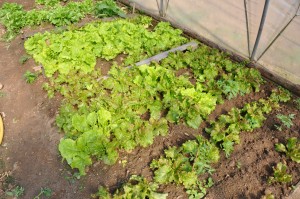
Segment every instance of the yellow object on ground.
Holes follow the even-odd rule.
[[[3,121],[0,113],[0,144],[1,144],[3,139],[4,129]]]

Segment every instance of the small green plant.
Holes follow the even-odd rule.
[[[68,0],[35,0],[36,4],[44,5],[49,6],[53,6],[57,4],[61,1],[67,2],[66,1]]]
[[[5,181],[6,184],[14,184],[15,182],[15,178],[9,174],[6,178]]]
[[[158,189],[158,184],[149,182],[144,178],[140,176],[133,175],[126,184],[123,185],[122,189],[118,190],[112,195],[109,193],[107,189],[101,186],[99,188],[97,193],[92,196],[94,198],[108,199],[117,198],[121,199],[122,198],[139,198],[160,199],[166,199],[168,195],[169,194],[159,193],[155,191]]]
[[[218,148],[212,143],[207,140],[201,136],[197,136],[197,140],[189,140],[184,143],[179,147],[170,147],[164,151],[165,155],[160,157],[159,159],[155,159],[151,162],[150,167],[154,172],[154,181],[160,184],[167,184],[174,183],[178,185],[182,184],[186,190],[186,192],[189,196],[189,198],[203,198],[206,194],[208,189],[213,185],[213,181],[210,177],[206,180],[199,180],[199,175],[206,173],[211,173],[215,170],[211,167],[211,163],[214,163],[218,161],[220,157]]]
[[[291,94],[288,90],[283,88],[284,87],[278,87],[277,92],[273,92],[271,95],[271,98],[276,101],[287,102],[291,99]]]
[[[241,163],[239,160],[236,165],[237,168],[240,169],[241,169],[242,164]]]
[[[127,160],[121,160],[122,167],[125,168],[128,162]]]
[[[292,122],[293,118],[294,120],[295,114],[284,115],[282,114],[277,114],[276,116],[280,121],[283,124],[281,125],[275,125],[276,129],[280,131],[282,131],[282,127],[284,126],[289,129],[289,127],[290,129],[292,125],[293,127],[293,120]]]
[[[52,190],[49,188],[41,188],[41,189],[38,195],[33,198],[36,199],[40,199],[41,196],[50,197],[51,197],[52,193]]]
[[[279,162],[276,166],[277,167],[273,167],[274,175],[274,176],[269,177],[268,182],[270,184],[277,182],[282,183],[288,183],[292,181],[292,175],[287,174],[287,167],[285,163],[283,163]]]
[[[25,81],[30,84],[34,83],[36,80],[38,76],[38,74],[34,73],[31,72],[27,70],[24,75]]]
[[[300,110],[300,98],[298,98],[295,100],[297,107],[297,109]]]
[[[64,177],[70,184],[74,184],[76,181],[77,180],[81,179],[80,178],[80,173],[76,172],[72,175],[65,175]]]
[[[96,3],[94,11],[95,15],[96,16],[100,18],[101,17],[109,17],[118,15],[119,16],[124,18],[126,16],[123,10],[118,7],[115,1],[111,0],[104,0]]]
[[[21,56],[19,60],[20,65],[21,64],[24,64],[26,61],[30,59],[30,56],[26,54],[22,56]]]
[[[7,96],[5,95],[7,94],[2,91],[0,91],[0,98],[3,97]]]
[[[281,143],[277,144],[275,144],[275,147],[276,151],[281,152],[283,152],[290,158],[294,161],[298,163],[300,163],[300,140],[295,137],[294,137],[287,139],[287,144],[285,145]]]
[[[19,197],[23,195],[24,194],[24,190],[26,189],[22,188],[24,187],[19,186],[15,187],[15,188],[11,190],[6,192],[6,195],[9,196],[18,198]]]
[[[274,195],[271,193],[269,193],[261,197],[261,199],[275,199]]]

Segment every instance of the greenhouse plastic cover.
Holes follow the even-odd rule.
[[[250,58],[253,50],[262,16],[265,1],[261,0],[170,0],[165,18],[219,45],[244,57]],[[300,23],[299,8],[300,0],[271,0],[268,9],[261,37],[254,59],[260,64],[267,68],[271,73],[276,74],[288,80],[297,85],[300,85]],[[159,15],[158,6],[159,0],[131,0],[131,2],[135,2],[138,7],[155,15]],[[276,37],[276,39],[268,49],[267,48]],[[164,0],[165,6],[168,0]],[[247,24],[246,15],[248,20],[248,27]]]

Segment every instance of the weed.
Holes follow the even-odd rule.
[[[81,184],[78,188],[79,191],[83,191],[85,189],[84,185]]]
[[[15,187],[15,188],[11,190],[6,192],[6,195],[9,196],[15,197],[17,198],[23,195],[24,193],[24,188],[20,186],[19,186]]]
[[[268,193],[270,194],[267,194],[261,197],[261,199],[275,199],[274,195],[272,193]]]
[[[293,100],[296,102],[297,108],[299,111],[300,109],[300,98],[295,99],[297,100]]]
[[[79,180],[80,178],[80,173],[77,172],[72,175],[70,177],[69,175],[65,175],[64,177],[70,184],[74,184],[78,178]]]
[[[38,76],[38,74],[34,73],[31,72],[27,70],[24,75],[25,81],[30,84],[34,83],[36,80]]]
[[[52,194],[52,190],[49,188],[41,188],[41,189],[38,195],[33,198],[36,199],[40,199],[41,196],[50,197]]]
[[[15,118],[14,117],[12,122],[15,124],[19,121]]]
[[[5,95],[7,94],[2,91],[0,91],[0,98],[3,97],[7,96]]]
[[[22,56],[21,56],[19,60],[20,65],[21,64],[24,64],[26,61],[30,59],[30,56],[26,54]]]
[[[292,122],[293,118],[294,120],[295,114],[284,115],[282,114],[277,114],[276,116],[280,121],[283,124],[279,125],[275,125],[276,129],[280,131],[282,131],[282,127],[284,126],[288,128],[288,129],[292,127],[290,126],[293,126],[293,120]]]
[[[128,161],[126,160],[122,160],[121,163],[123,168],[125,168],[127,164]]]
[[[238,161],[236,165],[238,169],[241,169],[242,164],[240,164],[242,163]]]
[[[6,185],[7,184],[11,184],[15,183],[15,180],[13,176],[9,175],[8,175],[5,180]]]

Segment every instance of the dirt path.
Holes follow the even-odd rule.
[[[26,70],[31,70],[34,65],[33,60],[29,60],[24,66],[19,63],[19,59],[24,53],[23,41],[18,37],[10,44],[0,42],[0,81],[5,87],[0,91],[6,95],[0,98],[0,112],[3,112],[5,116],[4,120],[5,132],[3,143],[0,149],[0,159],[3,164],[0,172],[8,171],[12,171],[12,175],[15,179],[17,184],[25,188],[25,193],[24,198],[32,198],[38,194],[41,187],[46,187],[50,188],[54,191],[53,198],[88,198],[89,194],[83,192],[79,195],[73,193],[79,191],[79,181],[72,184],[64,178],[71,175],[65,169],[67,168],[61,162],[57,148],[57,144],[63,135],[59,133],[55,125],[55,116],[59,104],[59,100],[49,100],[45,92],[42,91],[42,85],[43,77],[39,77],[38,82],[32,85],[26,83],[23,76]]]

